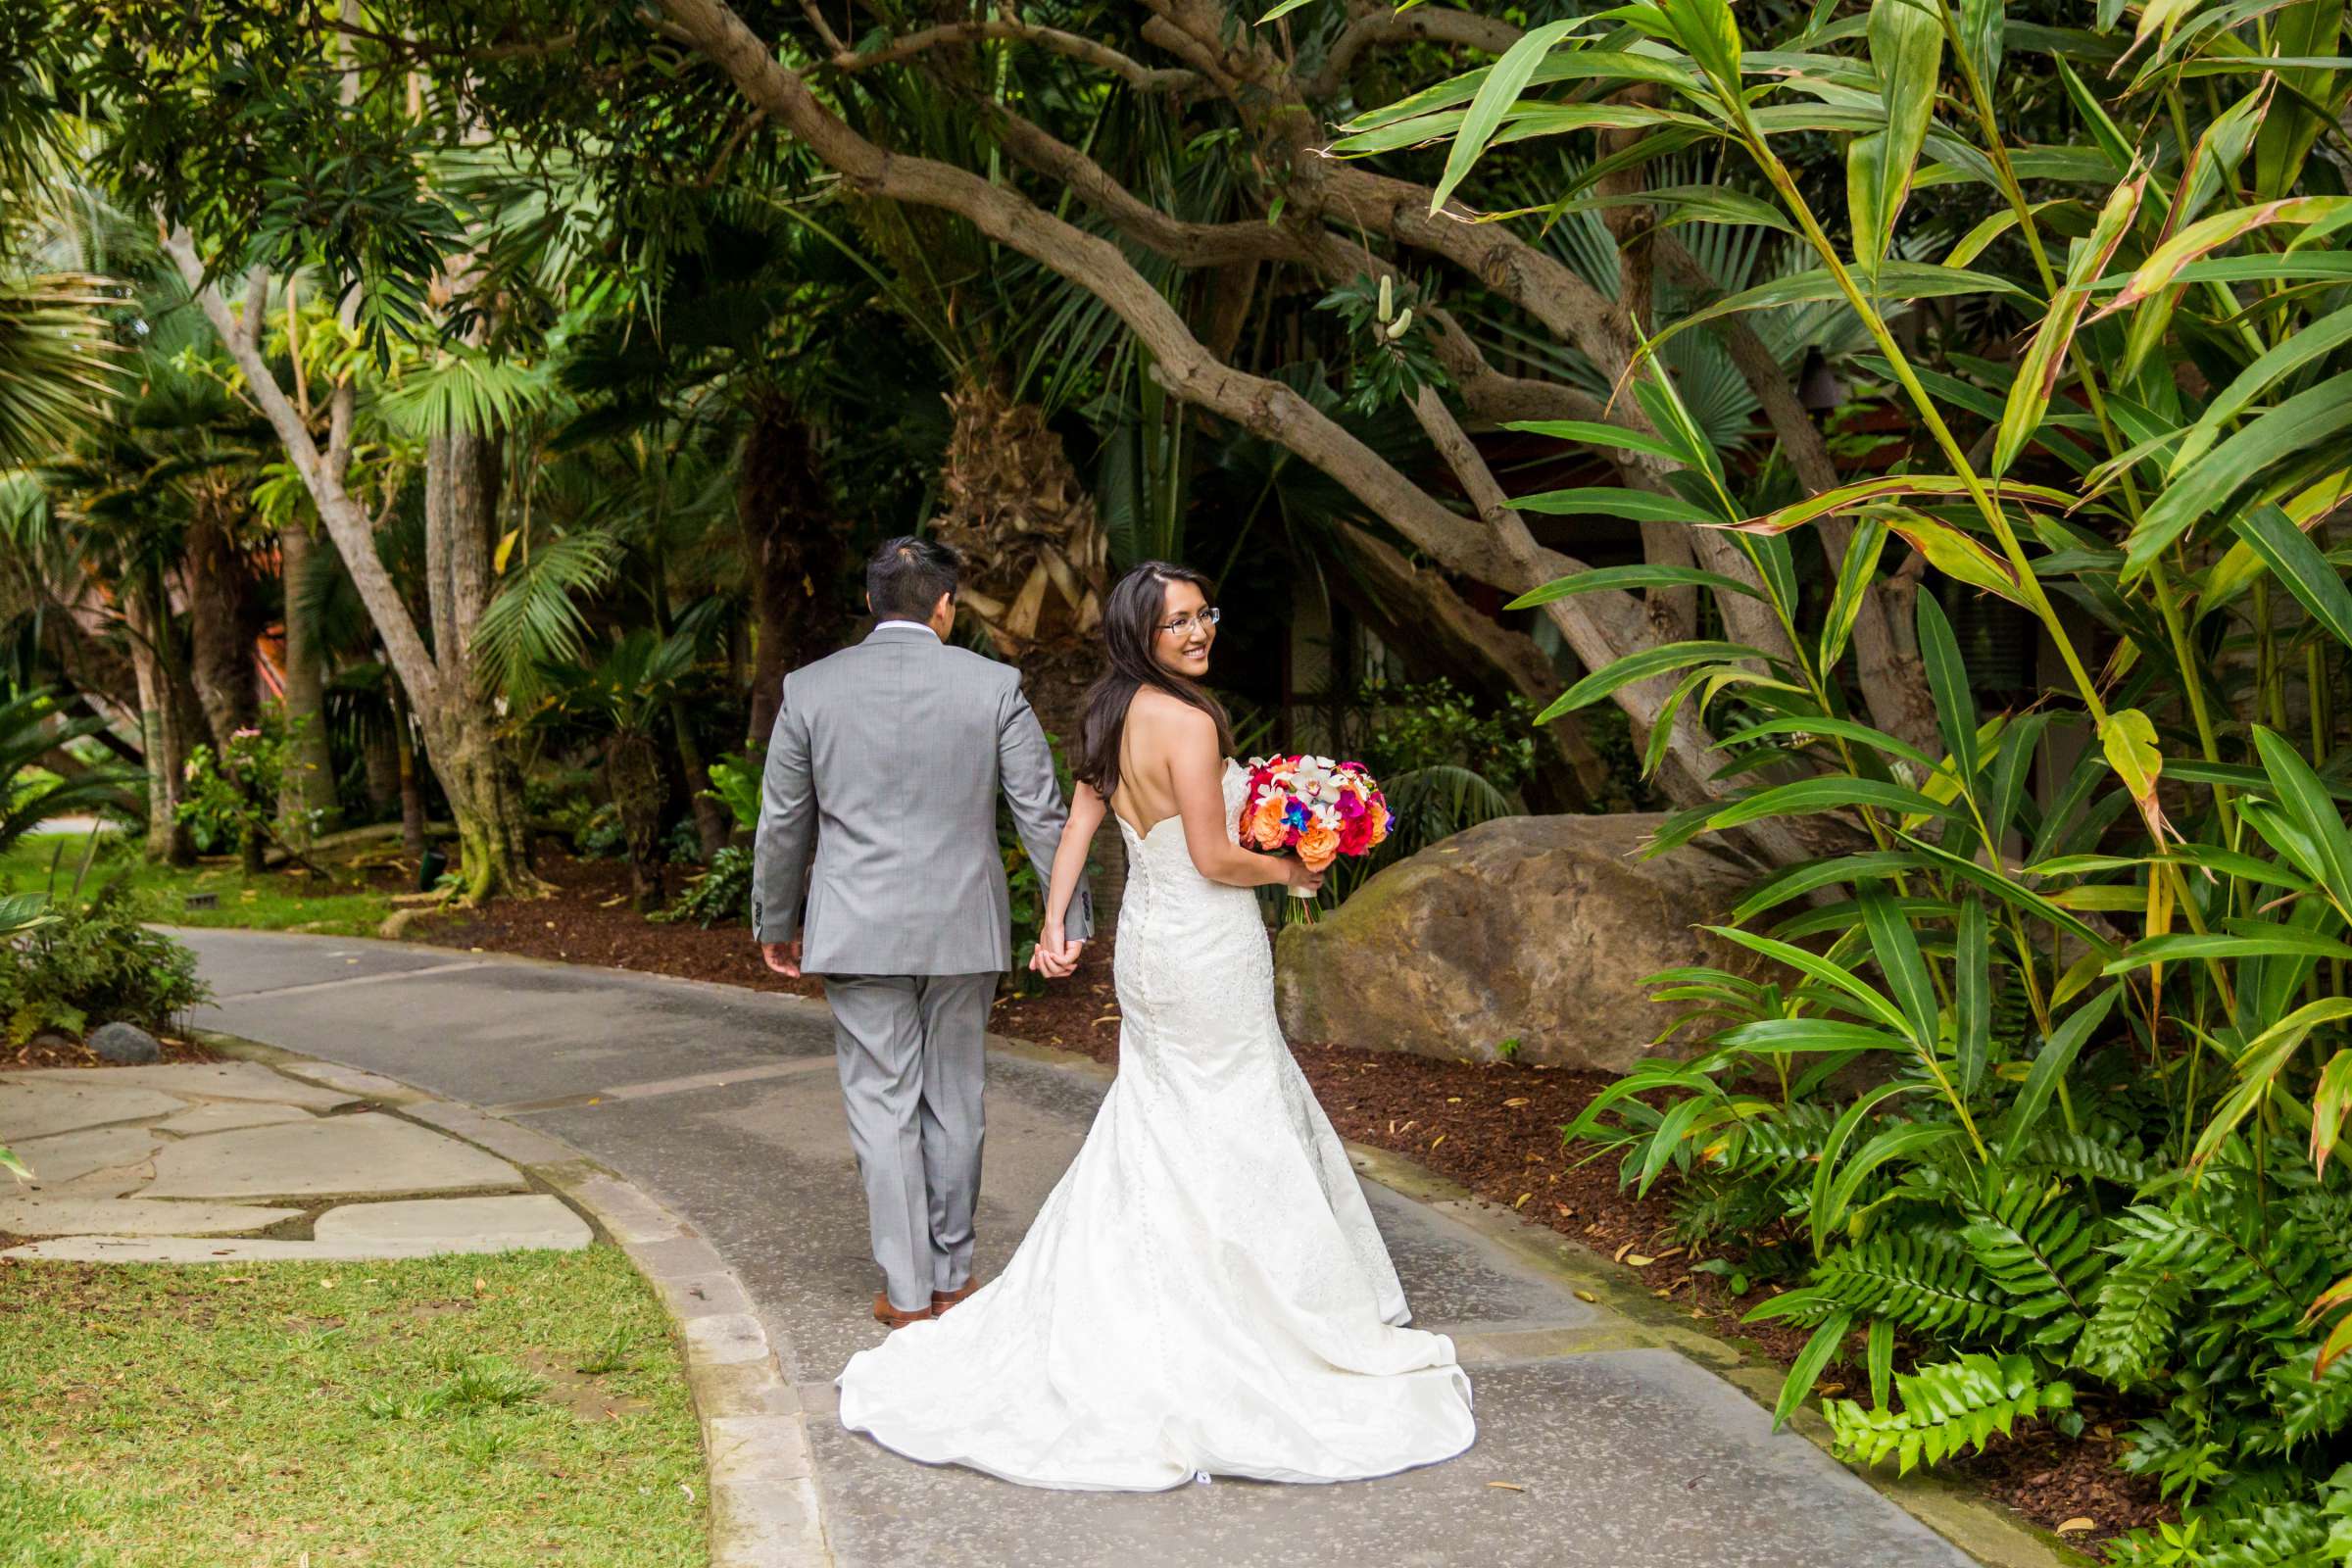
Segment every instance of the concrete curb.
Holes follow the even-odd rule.
[[[790,1345],[779,1345],[731,1267],[688,1220],[565,1142],[388,1077],[325,1061],[243,1037],[200,1030],[204,1043],[224,1054],[261,1062],[290,1076],[357,1095],[510,1161],[573,1204],[627,1254],[652,1286],[675,1324],[705,1450],[710,1535],[710,1568],[831,1568],[806,1415],[798,1391],[781,1370]]]

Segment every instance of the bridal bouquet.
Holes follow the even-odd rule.
[[[1322,872],[1340,856],[1362,856],[1387,838],[1395,820],[1376,782],[1359,762],[1304,755],[1251,760],[1248,765],[1248,788],[1237,832],[1243,846],[1270,853],[1294,851],[1308,868]],[[1294,888],[1295,897],[1309,896]]]

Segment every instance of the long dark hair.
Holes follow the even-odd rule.
[[[1221,704],[1201,686],[1161,666],[1153,656],[1169,584],[1181,582],[1195,586],[1212,603],[1215,587],[1210,578],[1186,566],[1148,561],[1134,567],[1111,589],[1103,611],[1102,629],[1108,667],[1086,695],[1073,774],[1107,801],[1118,787],[1121,744],[1127,715],[1136,692],[1146,687],[1164,693],[1210,715],[1216,723],[1221,749],[1231,751],[1231,722]]]

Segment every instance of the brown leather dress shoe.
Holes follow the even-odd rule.
[[[975,1277],[952,1292],[934,1292],[931,1297],[933,1317],[942,1315],[950,1308],[965,1299],[979,1288],[980,1283]]]
[[[894,1331],[914,1322],[929,1319],[936,1314],[929,1308],[906,1311],[895,1308],[889,1300],[886,1293],[877,1293],[873,1307],[873,1317]]]

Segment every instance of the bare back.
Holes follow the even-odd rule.
[[[1215,745],[1213,724],[1198,710],[1163,693],[1143,688],[1133,696],[1120,736],[1119,785],[1109,805],[1140,835],[1147,834],[1166,819],[1182,815],[1174,763],[1179,754],[1198,753],[1204,726],[1212,753]]]

